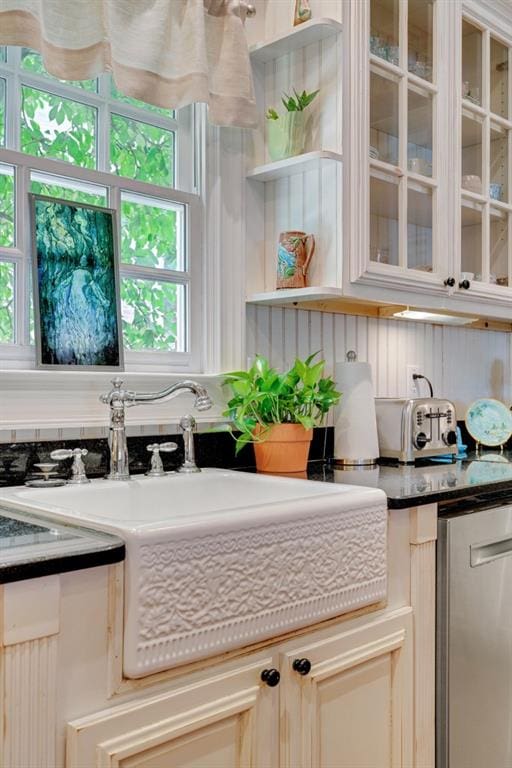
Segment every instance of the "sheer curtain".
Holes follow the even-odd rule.
[[[0,45],[26,46],[41,52],[47,70],[57,78],[73,80],[88,79],[111,70],[117,86],[124,94],[160,107],[175,108],[195,102],[208,103],[210,121],[219,125],[255,127],[257,119],[248,48],[244,28],[245,4],[239,0],[0,0]]]

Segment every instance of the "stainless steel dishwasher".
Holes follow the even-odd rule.
[[[512,768],[512,503],[488,508],[472,507],[463,502],[439,518],[437,560],[437,623],[436,768]]]

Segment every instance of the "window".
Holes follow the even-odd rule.
[[[200,369],[200,358],[197,341],[201,309],[200,263],[201,231],[200,200],[195,188],[193,107],[171,112],[120,94],[109,75],[82,82],[63,82],[46,73],[40,55],[28,48],[0,48],[0,267],[0,359],[20,360],[20,365],[34,360],[31,284],[32,265],[28,197],[30,192],[113,208],[116,212],[121,279],[121,301],[126,364],[130,367],[149,365]]]

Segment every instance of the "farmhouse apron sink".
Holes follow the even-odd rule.
[[[387,507],[385,494],[379,490],[241,473],[236,471],[209,469],[194,475],[169,474],[161,478],[138,477],[128,482],[97,480],[88,485],[46,489],[15,488],[3,491],[0,501],[14,508],[21,508],[118,534],[126,541],[125,585],[124,672],[127,677],[139,677],[266,639],[382,600],[386,594],[386,551]]]

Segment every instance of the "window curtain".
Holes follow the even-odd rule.
[[[0,44],[30,47],[40,52],[49,73],[63,80],[90,79],[105,71],[112,71],[117,88],[124,94],[163,108],[178,108],[194,102],[208,103],[210,121],[217,125],[256,127],[257,118],[249,56],[244,27],[246,6],[239,0],[0,0]]]

